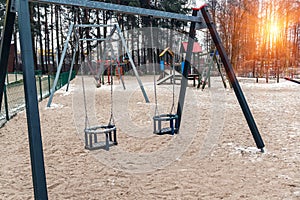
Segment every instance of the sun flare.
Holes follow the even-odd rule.
[[[278,21],[273,20],[272,21],[268,23],[265,25],[265,29],[264,36],[268,42],[272,46],[277,43],[279,39],[281,34],[280,31],[281,31],[279,23],[276,22]]]
[[[270,26],[270,34],[274,36],[275,37],[277,37],[279,35],[280,31],[278,30],[280,30],[278,25],[274,23],[273,22]]]

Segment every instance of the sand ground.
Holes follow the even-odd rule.
[[[85,113],[82,88],[82,78],[78,77],[72,81],[70,91],[66,92],[62,89],[56,92],[51,107],[46,109],[47,98],[39,104],[48,194],[49,199],[243,199],[300,199],[300,126],[299,103],[300,85],[283,80],[279,83],[257,83],[252,79],[241,79],[240,83],[266,146],[263,154],[258,151],[233,91],[224,89],[219,77],[213,78],[211,88],[202,91],[188,86],[180,133],[174,136],[153,134],[152,116],[155,110],[155,100],[152,76],[143,76],[142,81],[151,103],[146,104],[135,77],[127,76],[125,80],[126,91],[119,81],[115,81],[112,104],[110,85],[105,85],[97,89],[91,78],[85,76],[84,81],[89,125],[107,124],[110,117],[111,104],[113,111],[113,118],[117,128],[119,145],[111,147],[109,152],[102,149],[91,151],[84,149],[84,139]],[[26,119],[26,114],[24,110],[7,123],[0,131],[0,160],[0,199],[33,199],[33,191]],[[157,86],[158,113],[168,113],[171,109],[173,92],[171,84]],[[174,101],[176,107],[180,86],[175,84]]]

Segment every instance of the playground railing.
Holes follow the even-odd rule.
[[[3,96],[3,102],[1,106],[0,119],[0,128],[9,120],[19,112],[25,108],[25,104],[24,83],[22,77],[22,75],[18,74],[18,80],[17,77],[13,83],[14,76],[5,86],[5,90]],[[40,101],[46,98],[50,95],[50,91],[56,75],[43,75],[40,73],[36,73],[36,81],[37,97],[39,101]],[[57,90],[64,86],[68,81],[69,72],[65,72],[60,75],[58,83],[56,89]],[[71,79],[74,79],[76,74],[74,70],[72,73]]]

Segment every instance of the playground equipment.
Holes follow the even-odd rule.
[[[154,86],[155,106],[155,114],[153,118],[153,122],[154,128],[153,133],[158,134],[170,134],[174,135],[178,130],[178,115],[172,113],[174,109],[175,93],[174,95],[175,85],[175,71],[174,67],[172,67],[172,71],[173,71],[172,75],[167,76],[172,80],[173,85],[172,96],[172,104],[170,113],[166,114],[159,114],[158,108],[157,95],[156,84],[157,86],[156,79],[156,67],[154,66],[155,60],[154,61],[154,56],[152,56],[152,60],[154,79]],[[151,18],[150,23],[151,44],[152,50],[154,46],[153,43],[153,34],[152,19]],[[173,58],[174,54],[174,53],[167,48],[160,54],[160,58],[162,56],[168,51]],[[162,122],[169,122],[168,126],[164,127],[162,126]]]
[[[121,64],[119,59],[119,55],[117,52],[117,56],[114,55],[114,51],[113,46],[111,42],[110,41],[108,45],[104,45],[105,48],[104,51],[102,58],[99,62],[100,62],[100,67],[99,67],[97,75],[95,77],[96,80],[98,80],[97,87],[100,87],[101,83],[101,76],[103,77],[104,70],[104,66],[106,63],[106,58],[109,51],[111,56],[110,59],[110,63],[112,66],[112,68],[108,67],[107,66],[108,83],[111,84],[112,80],[110,77],[113,76],[114,71],[119,78],[119,80],[121,80],[123,87],[124,91],[126,89],[122,74],[123,72]],[[104,84],[104,78],[102,78],[102,84]],[[104,42],[107,43],[107,41]]]
[[[285,79],[295,83],[300,84],[300,81],[295,80],[288,77],[283,78]]]
[[[176,71],[172,69],[175,67],[174,64],[174,52],[169,48],[171,47],[167,47],[161,52],[159,56],[160,58],[160,68],[161,74],[157,82],[157,85],[159,85],[163,83],[168,80],[170,80],[170,83],[172,83],[176,81],[177,79],[180,80],[181,80],[181,74],[177,73],[176,72]],[[168,63],[164,60],[169,60],[167,59],[168,57],[166,56],[169,56],[170,60],[168,64],[170,67],[169,71],[168,72],[165,68],[165,64],[167,64]],[[174,73],[176,74],[173,74]]]
[[[72,33],[78,31],[78,28],[83,27],[81,28],[88,27],[110,27],[112,28],[109,36],[105,38],[81,38],[77,39],[77,43],[75,46],[75,52],[78,50],[79,42],[80,41],[89,41],[93,40],[104,41],[110,41],[113,34],[117,33],[127,54],[133,70],[145,100],[145,102],[149,103],[149,99],[147,95],[141,80],[139,76],[132,58],[127,46],[126,43],[125,39],[120,28],[117,24],[105,25],[107,24],[79,24],[75,25],[71,23],[69,29],[68,33],[64,46],[60,61],[58,66],[56,76],[52,87],[50,96],[46,107],[50,107],[55,91],[56,86],[58,81],[59,75],[61,71],[63,63],[63,61],[65,57],[69,42]],[[69,80],[70,80],[71,72],[73,68],[75,58],[75,54],[76,53],[74,53],[69,76]],[[98,78],[100,77],[98,73]],[[100,70],[101,72],[101,68],[100,66]]]
[[[202,86],[202,91],[205,87],[207,82],[208,82],[208,86],[210,89],[211,85],[211,71],[214,66],[214,58],[216,54],[216,51],[213,51],[212,56],[210,56],[210,53],[206,53],[207,58],[206,59],[205,65],[202,71],[202,74],[203,80],[201,80]],[[199,84],[197,88],[201,87],[200,86]]]
[[[202,91],[205,88],[206,84],[207,83],[208,83],[208,87],[211,87],[211,80],[210,82],[211,75],[211,71],[215,66],[215,62],[217,65],[217,67],[219,74],[220,75],[225,89],[227,88],[226,82],[224,77],[221,71],[221,66],[219,62],[217,57],[217,53],[218,53],[216,49],[211,52],[209,52],[205,55],[207,55],[207,59],[205,68],[203,68],[203,70],[202,75],[204,79],[203,78],[202,85]]]
[[[108,83],[110,83],[110,77],[112,73],[110,67],[110,66],[114,61],[113,68],[113,72],[115,69],[119,71],[117,73],[122,83],[124,89],[126,89],[120,68],[120,62],[118,58],[120,56],[114,56],[115,53],[113,47],[112,42],[114,41],[118,42],[118,40],[113,40],[113,38],[112,37],[115,31],[115,26],[106,25],[86,24],[82,24],[78,25],[75,25],[74,31],[76,34],[75,33],[76,42],[72,60],[71,65],[70,71],[71,72],[74,66],[75,61],[75,57],[78,50],[79,42],[84,41],[90,41],[88,42],[96,41],[97,43],[96,50],[97,48],[96,68],[98,67],[98,63],[100,65],[97,72],[96,73],[97,69],[95,69],[91,66],[91,62],[88,58],[87,62],[90,72],[95,75],[96,84],[97,88],[101,86],[101,75],[102,77],[105,70],[105,68],[107,69],[108,77]],[[92,28],[101,28],[99,27],[111,28],[110,35],[105,38],[79,38],[79,28],[91,29]],[[101,58],[101,60],[99,54],[100,54],[99,50],[99,46],[101,45],[100,41],[104,43],[105,48]],[[71,73],[70,72],[67,87],[66,91],[67,89],[68,91],[69,83],[70,83]],[[108,53],[112,54],[111,55],[110,60],[107,60]],[[102,78],[102,84],[104,84],[104,79]],[[91,57],[87,54],[87,58]],[[118,55],[118,51],[116,51],[117,53]],[[108,61],[110,62],[105,62]]]
[[[18,12],[18,21],[20,36],[20,40],[23,68],[24,85],[29,142],[30,149],[34,195],[36,199],[48,199],[44,163],[39,113],[38,106],[36,86],[36,81],[34,75],[34,66],[30,20],[28,0],[18,0],[18,4],[15,0],[7,0],[6,12],[0,49],[0,106],[2,103],[2,98],[5,85],[5,78],[7,71],[7,67],[9,51],[9,47],[11,43],[12,35],[17,10]],[[33,0],[37,2],[48,4],[64,5],[101,10],[108,10],[122,13],[146,16],[151,16],[155,18],[161,18],[174,19],[187,22],[191,22],[186,56],[184,65],[183,76],[181,83],[180,94],[177,108],[178,122],[178,128],[180,128],[181,117],[184,103],[187,84],[188,75],[187,71],[190,66],[191,54],[196,33],[196,28],[208,28],[219,54],[230,82],[233,88],[239,103],[255,141],[257,147],[263,152],[264,144],[248,105],[236,77],[232,66],[229,60],[215,26],[206,5],[193,10],[192,16],[188,16],[180,14],[154,10],[93,1],[69,0]]]
[[[175,70],[172,70],[175,68],[173,67],[169,72],[166,70],[163,71],[164,75],[163,79],[161,76],[158,80],[157,83],[157,85],[159,85],[165,82],[170,79],[171,84],[172,83],[174,82],[175,84],[176,80],[181,80],[182,76],[180,73]]]
[[[170,83],[176,82],[176,80],[181,80],[182,76],[182,74],[181,74],[175,70],[172,70],[175,68],[174,59],[174,52],[168,47],[162,51],[159,56],[161,60],[160,61],[160,66],[161,74],[157,82],[157,86],[167,81],[168,80],[170,80]],[[193,85],[195,88],[196,84],[196,80],[198,80],[198,87],[200,84],[201,75],[195,67],[192,67],[189,74],[188,75],[188,80],[192,80],[193,81]],[[193,53],[199,53],[197,52],[201,49],[199,44],[195,42],[194,44]],[[170,62],[169,63],[170,67],[169,71],[165,69],[165,63],[168,63],[162,58],[168,58],[167,56],[171,57],[169,58]],[[188,44],[183,42],[183,49],[186,49],[187,45]],[[185,62],[182,62],[181,67],[181,71],[183,71],[184,63]]]
[[[196,85],[196,80],[198,83],[198,87],[201,83],[202,75],[199,71],[197,66],[201,65],[200,64],[200,54],[202,51],[202,49],[200,45],[197,41],[194,41],[193,44],[191,55],[190,66],[188,70],[188,80],[192,80],[193,82],[193,87],[197,86]],[[182,58],[186,57],[183,55],[187,53],[188,42],[182,42],[181,44],[180,51],[182,54]],[[183,59],[181,66],[181,73],[183,73],[183,69],[185,64]],[[191,64],[192,62],[193,64],[193,65]]]
[[[113,145],[117,145],[117,136],[116,127],[114,122],[113,111],[113,81],[111,82],[110,87],[111,94],[110,99],[110,106],[111,104],[110,113],[110,117],[109,121],[107,125],[102,125],[90,126],[88,115],[86,96],[84,80],[84,76],[83,69],[85,67],[84,63],[81,67],[82,82],[83,94],[84,103],[85,115],[85,127],[84,131],[85,135],[85,148],[89,150],[93,150],[105,147],[106,150],[110,150],[108,149],[112,142]],[[105,145],[101,142],[98,141],[98,136],[100,135],[105,135]],[[111,70],[112,68],[112,63],[110,66]],[[113,76],[110,78],[113,79]],[[113,140],[112,137],[112,133],[113,135]]]
[[[222,80],[224,88],[226,89],[227,88],[226,79],[223,75],[222,71],[221,70],[221,63],[220,65],[219,60],[216,53],[214,57],[214,58],[217,65],[217,68]],[[217,51],[216,52],[217,54]]]

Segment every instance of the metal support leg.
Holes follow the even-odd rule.
[[[47,192],[46,178],[45,173],[43,151],[41,135],[40,121],[39,114],[38,106],[36,85],[34,69],[34,65],[32,43],[32,39],[30,23],[29,6],[28,0],[19,0],[18,18],[19,22],[20,41],[21,47],[23,68],[24,88],[25,94],[26,110],[28,129],[28,133],[31,159],[32,177],[34,189],[34,193],[35,199],[41,199],[46,200],[48,199]]]
[[[181,80],[181,86],[180,91],[178,104],[177,108],[178,122],[178,128],[180,128],[181,118],[184,104],[186,92],[186,88],[188,83],[188,70],[190,66],[190,64],[192,53],[193,46],[195,41],[194,42],[195,36],[195,28],[196,24],[195,22],[191,22],[191,26],[190,29],[188,42],[187,49],[186,57],[184,62],[184,66],[182,76],[183,76]],[[197,16],[198,10],[194,9],[193,10],[192,16]]]
[[[75,45],[75,49],[73,55],[70,69],[68,79],[67,88],[66,86],[66,91],[68,91],[71,78],[74,65],[75,64],[76,54],[78,50],[79,42],[77,41]]]
[[[56,90],[56,86],[58,82],[59,76],[60,78],[60,73],[62,68],[63,62],[66,54],[69,41],[73,30],[74,24],[71,24],[69,28],[69,31],[65,42],[64,47],[62,54],[57,70],[55,79],[52,87],[51,92],[47,105],[47,107],[50,107],[52,102],[53,97]]]
[[[9,115],[8,103],[7,92],[7,88],[5,85],[4,92],[4,102],[5,108],[6,118],[7,122],[10,118]],[[1,103],[0,106],[1,108]]]
[[[49,74],[48,77],[48,91],[50,96],[51,91],[51,87],[50,86],[51,78]]]
[[[257,146],[263,153],[264,144],[253,117],[249,108],[246,100],[235,75],[233,68],[230,62],[223,46],[220,38],[217,32],[214,24],[208,11],[206,6],[204,6],[200,8],[200,9],[211,35],[214,42],[218,51],[225,68],[226,72],[231,83],[242,110],[246,119]]]
[[[39,100],[42,101],[43,97],[42,92],[42,79],[40,75],[38,78],[39,82],[39,86],[40,98]]]
[[[117,68],[119,76],[119,77],[123,86],[124,91],[126,89],[123,78],[122,73],[120,73],[124,70],[121,71],[120,69],[121,67],[122,66],[118,67]]]
[[[9,56],[10,48],[12,37],[14,27],[14,23],[16,14],[15,12],[16,12],[15,8],[12,2],[16,2],[12,0],[7,0],[6,7],[6,14],[4,23],[4,27],[1,36],[2,36],[0,50],[0,105],[3,105],[2,104],[3,93],[5,88],[5,80],[7,72],[7,68]],[[0,107],[0,112],[1,110],[1,106]]]
[[[214,58],[217,65],[217,68],[220,75],[225,89],[227,88],[226,82],[224,77],[221,71],[221,67],[218,60],[216,55],[215,54]]]
[[[202,89],[203,91],[206,85],[206,82],[208,82],[208,86],[210,89],[210,81],[211,71],[213,67],[214,63],[214,57],[216,54],[216,50],[215,50],[211,59],[209,63],[208,64],[208,68],[205,79],[204,80],[202,87]]]
[[[127,54],[132,67],[134,73],[139,85],[144,97],[146,103],[149,103],[150,102],[143,85],[141,80],[136,69],[136,67],[134,63],[130,52],[129,51],[128,46],[127,48],[126,42],[123,35],[121,30],[119,26],[117,25],[116,24],[117,31],[119,36],[120,36],[123,47],[124,47]]]

